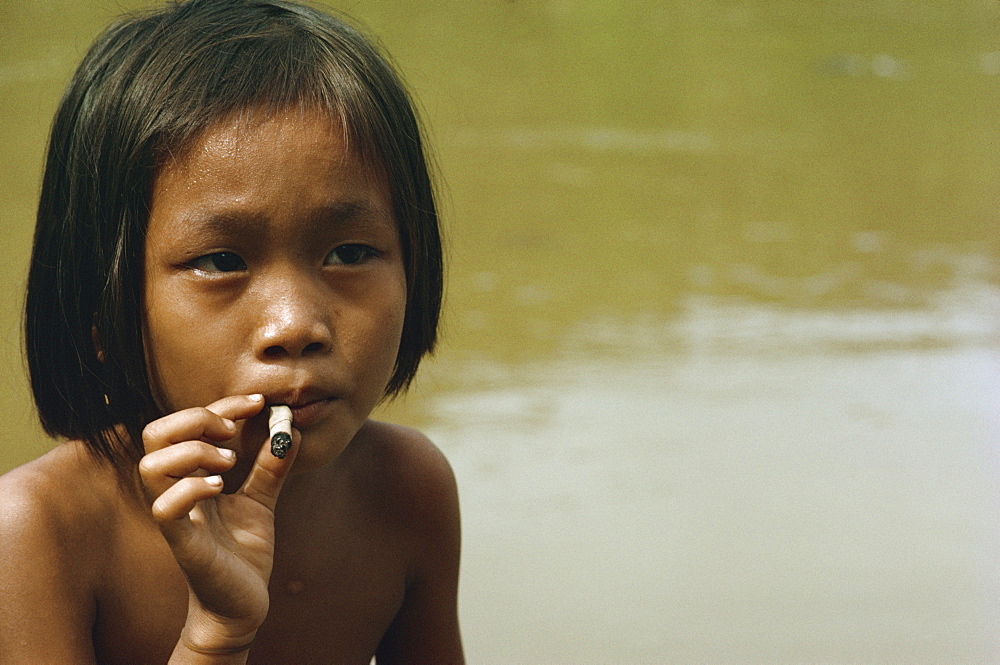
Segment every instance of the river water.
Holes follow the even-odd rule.
[[[1000,663],[1000,240],[998,221],[1000,6],[984,0],[829,0],[669,0],[617,3],[588,0],[430,0],[420,3],[354,0],[337,5],[380,35],[419,97],[438,162],[450,264],[443,344],[408,396],[384,408],[381,415],[420,426],[446,451],[456,470],[463,499],[464,552],[461,610],[470,663]],[[2,395],[13,431],[29,432],[3,449],[3,469],[25,461],[48,446],[34,427],[18,347],[18,313],[45,132],[61,88],[95,32],[129,2],[49,0],[0,5],[0,219],[8,260],[1,265]]]

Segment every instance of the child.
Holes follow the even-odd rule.
[[[369,663],[462,663],[456,604],[459,551],[459,521],[455,480],[442,454],[419,432],[367,419],[376,403],[407,388],[423,355],[434,347],[442,287],[441,255],[435,206],[416,121],[404,90],[387,62],[354,30],[318,11],[285,0],[190,0],[115,24],[98,39],[75,74],[54,121],[42,189],[26,305],[27,354],[35,400],[46,431],[66,439],[47,455],[0,478],[0,663]],[[270,452],[267,411],[274,403],[292,407],[292,448],[283,458]]]

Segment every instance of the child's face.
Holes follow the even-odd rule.
[[[378,402],[392,373],[401,337],[406,299],[406,284],[399,239],[386,180],[345,151],[341,129],[325,116],[295,110],[248,125],[224,122],[209,129],[190,149],[161,169],[154,183],[145,252],[145,340],[153,388],[166,411],[206,405],[227,395],[263,393],[268,403],[281,402],[293,406],[294,424],[304,435],[296,469],[324,464],[341,452]],[[244,430],[241,445],[254,452],[266,438],[265,413]]]

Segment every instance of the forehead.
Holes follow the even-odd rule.
[[[152,228],[163,218],[187,217],[196,214],[241,214],[267,216],[288,213],[298,207],[313,205],[320,207],[354,201],[392,218],[388,184],[382,170],[373,167],[350,146],[340,120],[318,111],[295,109],[272,113],[252,113],[229,117],[211,125],[186,144],[179,152],[169,153],[162,159],[153,182],[150,222]]]
[[[323,111],[313,107],[293,107],[282,109],[251,108],[232,112],[190,135],[168,144],[160,153],[157,163],[156,178],[166,173],[205,168],[210,160],[216,160],[218,164],[250,160],[270,150],[270,158],[280,151],[285,162],[305,155],[305,149],[324,149],[328,156],[324,161],[350,162],[353,167],[366,169],[374,173],[383,170],[357,144],[349,139],[343,119],[337,114]]]

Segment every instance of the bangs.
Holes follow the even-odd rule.
[[[408,280],[406,309],[400,350],[385,395],[396,395],[409,385],[423,356],[435,348],[443,285],[443,266],[436,207],[419,125],[404,85],[377,43],[343,21],[304,5],[283,0],[190,0],[126,18],[99,35],[75,73],[53,122],[40,198],[25,309],[25,340],[33,393],[43,427],[51,435],[83,439],[95,453],[114,462],[141,456],[141,429],[159,415],[145,360],[142,287],[146,227],[154,178],[165,159],[180,157],[210,126],[234,119],[251,125],[265,115],[297,109],[321,112],[340,125],[350,153],[387,177]],[[103,353],[100,361],[94,352],[97,339]]]
[[[188,8],[206,13],[198,22],[215,30],[177,31],[172,23],[190,19],[181,12],[156,30],[170,35],[166,45],[150,50],[135,78],[137,101],[150,110],[157,136],[152,138],[155,161],[181,152],[213,124],[234,118],[247,122],[291,109],[318,110],[339,123],[351,152],[371,165],[382,164],[400,150],[393,139],[392,119],[401,108],[409,108],[408,99],[393,92],[401,90],[401,82],[368,42],[355,32],[324,30],[325,25],[302,22],[299,6],[269,7],[270,12],[233,21],[229,2],[193,3]],[[162,41],[153,33],[151,43]]]

